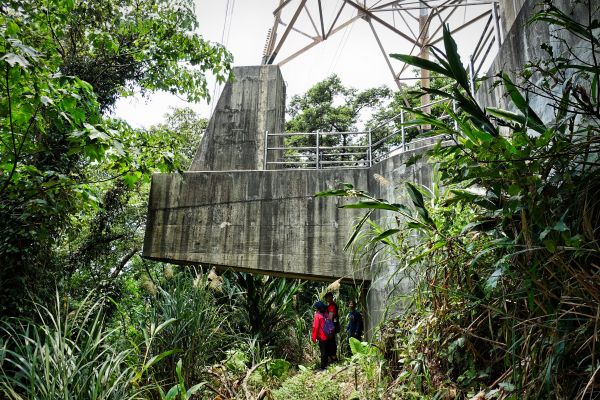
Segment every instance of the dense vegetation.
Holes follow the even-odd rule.
[[[568,50],[559,56],[547,45],[548,59],[532,62],[515,82],[504,72],[495,78],[507,95],[510,111],[496,108],[482,109],[469,91],[468,79],[451,36],[445,31],[445,50],[433,49],[438,63],[403,55],[395,56],[414,65],[426,67],[452,79],[455,84],[447,90],[430,90],[457,103],[459,114],[447,108],[457,125],[446,123],[432,115],[415,110],[418,116],[411,124],[429,124],[451,143],[441,143],[428,155],[437,163],[434,188],[422,188],[406,183],[412,205],[392,204],[349,186],[322,195],[342,195],[363,198],[355,207],[396,212],[397,227],[372,226],[371,235],[356,245],[376,251],[381,245],[399,264],[398,273],[406,272],[418,281],[408,300],[412,305],[405,315],[387,323],[382,337],[395,381],[391,390],[401,397],[551,398],[593,398],[597,395],[600,350],[597,335],[600,296],[598,230],[600,224],[598,155],[600,150],[599,39],[594,33],[599,23],[591,18],[599,12],[592,2],[580,2],[590,15],[588,23],[577,22],[547,1],[544,10],[533,18],[532,23],[546,22],[561,28],[555,39]],[[543,120],[529,104],[534,97],[549,105],[551,117]],[[572,46],[573,36],[583,44]]]
[[[332,289],[343,299],[357,299],[360,288],[230,272],[219,272],[200,266],[172,266],[139,258],[151,172],[179,172],[188,166],[208,121],[188,109],[169,110],[162,125],[137,130],[108,115],[117,98],[139,91],[167,90],[196,100],[207,97],[206,74],[214,74],[220,82],[228,79],[231,54],[194,33],[196,21],[191,1],[134,0],[48,1],[11,0],[0,4],[0,363],[0,397],[11,399],[187,399],[199,398],[292,399],[495,399],[597,398],[600,366],[598,336],[600,293],[598,231],[600,220],[598,167],[600,112],[600,76],[597,8],[591,0],[576,2],[590,14],[588,22],[577,22],[548,2],[530,23],[549,23],[568,52],[556,55],[549,45],[546,60],[534,60],[518,75],[503,73],[493,79],[505,90],[508,109],[481,108],[469,91],[467,75],[450,34],[444,34],[444,50],[432,48],[436,63],[400,54],[395,57],[433,72],[431,96],[442,101],[429,111],[418,108],[419,86],[394,93],[384,87],[360,91],[345,87],[337,77],[331,77],[291,100],[287,128],[291,132],[326,130],[341,132],[358,130],[366,108],[370,114],[364,125],[372,128],[391,120],[378,135],[384,136],[401,125],[395,117],[402,108],[413,118],[406,122],[408,138],[441,135],[446,139],[425,156],[436,164],[433,188],[405,186],[411,204],[393,204],[348,185],[319,194],[352,197],[368,214],[352,237],[353,250],[370,262],[375,254],[385,254],[398,275],[415,280],[414,289],[388,301],[407,304],[403,315],[390,308],[390,315],[373,334],[371,344],[351,340],[352,356],[322,372],[313,372],[318,350],[310,341],[311,304]],[[540,117],[532,103],[542,98],[551,108]],[[329,145],[344,145],[343,135]],[[582,41],[575,48],[570,37]],[[340,301],[340,315],[348,313]]]

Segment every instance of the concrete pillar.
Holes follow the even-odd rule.
[[[264,168],[265,146],[265,132],[284,132],[285,104],[285,84],[279,67],[275,65],[241,66],[233,68],[234,82],[226,84],[216,106],[198,150],[189,171],[260,170]],[[277,140],[272,140],[271,145],[278,144]]]

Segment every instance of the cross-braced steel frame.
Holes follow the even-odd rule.
[[[383,44],[381,37],[382,30],[387,30],[409,44],[411,48],[410,54],[428,58],[428,46],[435,46],[443,40],[443,25],[449,25],[451,32],[455,33],[468,27],[477,26],[477,35],[482,35],[473,53],[489,54],[494,42],[499,45],[502,37],[498,20],[497,0],[339,0],[333,9],[332,4],[336,0],[279,0],[279,4],[273,13],[274,23],[268,34],[263,57],[263,64],[275,64],[282,65],[297,57],[358,21],[363,21],[368,24],[378,46],[397,85],[401,87],[402,76],[409,66],[405,64],[394,66]],[[290,35],[302,36],[305,41],[304,45],[293,49],[285,47]],[[424,87],[428,86],[428,71],[422,71],[421,78]],[[277,58],[284,47],[288,54],[283,60]],[[325,6],[329,6],[329,14],[325,15]],[[487,36],[486,43],[482,41]],[[465,12],[458,13],[459,9]]]

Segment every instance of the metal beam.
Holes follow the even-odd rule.
[[[274,60],[282,46],[285,41],[304,6],[307,0],[301,0],[301,2],[294,14],[288,25],[279,42],[272,53],[270,54],[268,59],[267,64],[273,64]]]
[[[280,62],[277,63],[277,65],[281,66],[295,58],[323,41],[323,40],[319,38],[297,51]],[[336,33],[342,30],[357,20],[363,17],[359,12],[356,16],[348,20],[339,26],[328,33],[328,37],[332,36]]]
[[[387,22],[364,7],[358,4],[351,0],[344,0],[346,3],[360,11],[370,18],[371,18],[379,23],[397,34],[410,42],[410,43],[417,44],[411,37],[405,34]]]
[[[367,21],[371,29],[379,47],[383,55],[395,81],[399,89],[401,89],[401,85],[400,81],[396,78],[396,74],[391,64],[388,56],[372,23],[369,19]]]
[[[451,33],[456,33],[478,21],[491,13],[491,10],[483,13],[457,28],[451,31]],[[430,45],[434,45],[444,39],[441,37],[437,39],[430,43]]]

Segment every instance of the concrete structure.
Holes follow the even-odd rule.
[[[280,132],[284,131],[285,107],[285,84],[279,68],[267,66],[258,66],[254,67],[234,67],[235,84],[226,84],[218,101],[191,167],[189,171],[212,171],[255,170],[263,168],[265,151],[265,131]]]
[[[283,132],[285,105],[285,86],[277,65],[234,68],[235,82],[226,86],[190,170],[182,175],[157,174],[153,176],[143,254],[147,258],[185,264],[198,263],[261,273],[322,280],[353,279],[370,282],[368,301],[372,324],[378,321],[385,307],[384,302],[392,287],[402,286],[402,277],[393,277],[394,266],[384,262],[384,268],[376,272],[371,265],[357,265],[343,248],[356,222],[363,214],[362,210],[339,209],[341,198],[315,198],[314,193],[335,187],[339,183],[351,183],[357,188],[368,191],[378,198],[407,203],[403,187],[405,180],[431,186],[432,166],[423,161],[407,167],[404,161],[427,148],[394,156],[369,168],[310,170],[263,170],[265,158],[265,131]],[[505,36],[499,56],[489,71],[516,70],[527,61],[541,56],[541,47],[528,44],[551,38],[549,29],[540,24],[526,30],[525,24],[532,14],[537,0],[506,0],[501,7]],[[500,94],[485,83],[478,93],[483,104],[503,106]],[[372,218],[382,221],[387,217],[384,213],[375,213]],[[559,0],[565,7],[570,2]],[[541,102],[537,108],[543,110]]]
[[[263,170],[265,130],[283,131],[285,99],[285,88],[278,66],[262,66],[234,68],[235,82],[226,85],[190,170],[183,174],[157,174],[153,176],[143,254],[146,258],[184,264],[200,264],[282,276],[324,280],[369,281],[375,279],[367,297],[373,322],[385,307],[382,303],[389,289],[388,273],[377,277],[370,272],[371,266],[356,264],[350,252],[342,251],[356,223],[366,211],[339,208],[343,199],[333,197],[315,198],[315,193],[333,188],[340,183],[349,183],[380,198],[402,198],[404,181],[423,183],[430,186],[431,168],[427,163],[418,163],[410,167],[405,167],[405,160],[423,149],[397,155],[369,168],[306,170]],[[382,219],[385,215],[374,214],[373,219]]]
[[[502,0],[500,9],[504,35],[501,47],[487,74],[488,79],[482,82],[477,94],[480,103],[486,106],[509,108],[502,86],[493,87],[494,77],[499,72],[506,72],[516,80],[526,64],[531,61],[547,59],[548,55],[541,45],[546,44],[550,45],[554,54],[569,58],[573,57],[567,52],[566,44],[576,51],[578,57],[584,59],[591,59],[591,52],[580,44],[581,40],[558,27],[543,23],[528,24],[531,18],[541,9],[542,5],[539,0]],[[588,24],[588,12],[586,4],[577,4],[569,0],[554,0],[553,4],[568,15],[584,24]],[[542,97],[530,96],[530,104],[543,120],[548,121],[552,119],[554,111],[551,107],[547,107],[548,100]],[[562,87],[556,86],[557,93],[562,93]],[[591,2],[593,7],[599,8]],[[564,42],[555,38],[562,38]],[[596,14],[593,18],[600,17]]]

